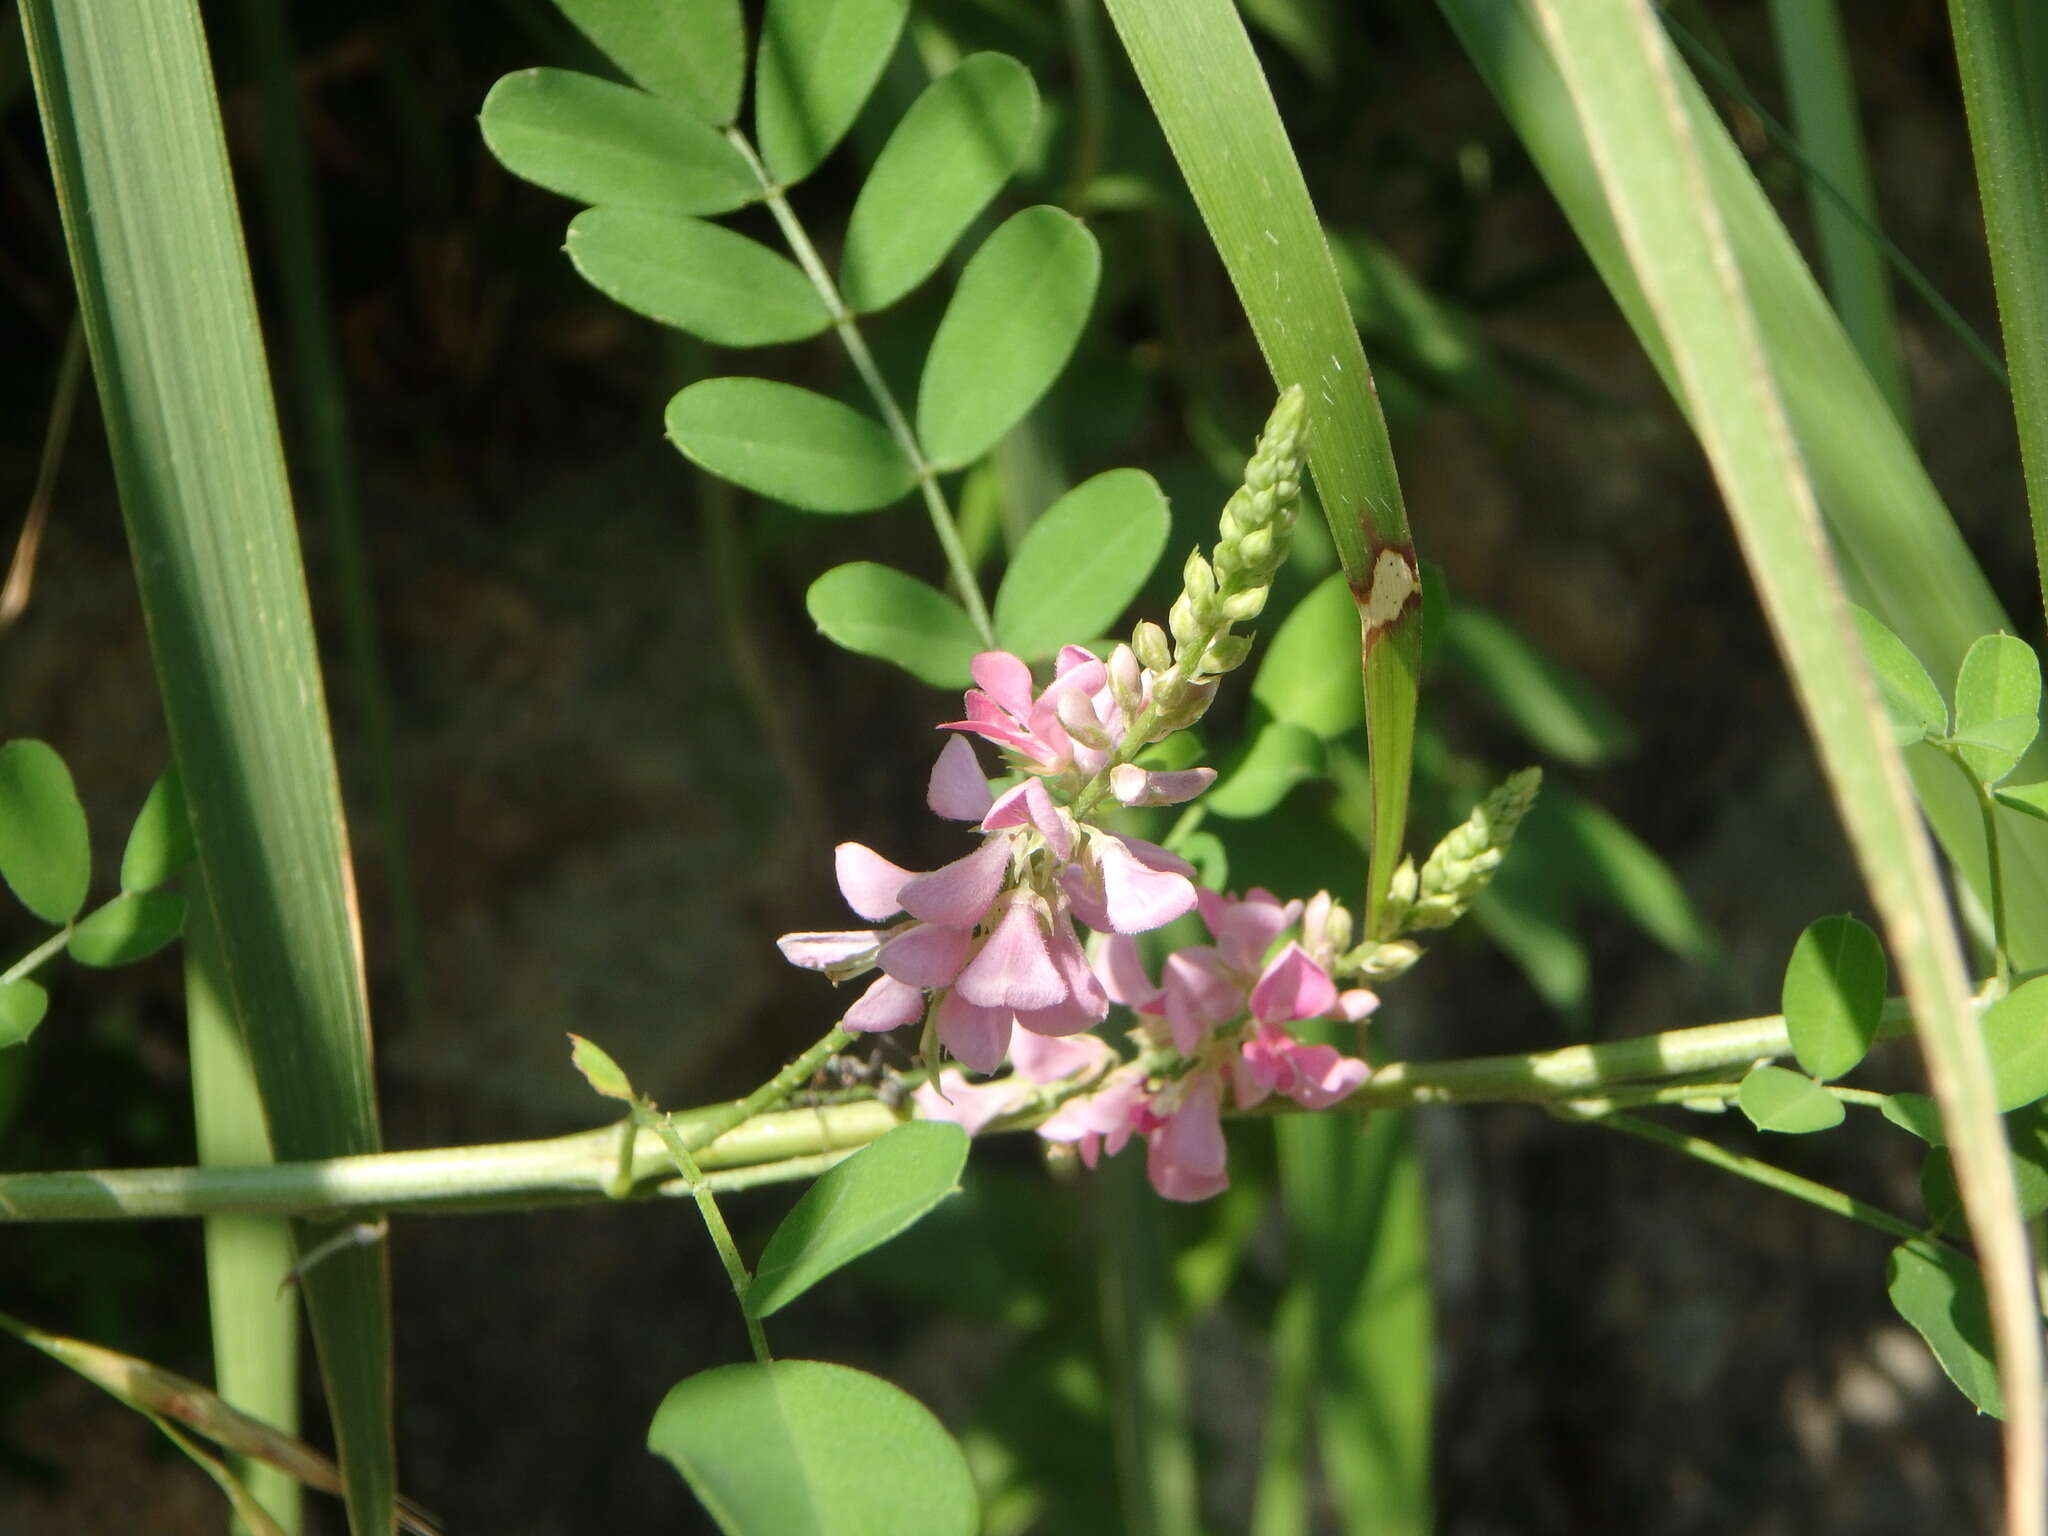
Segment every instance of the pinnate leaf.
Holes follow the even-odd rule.
[[[155,889],[177,874],[197,855],[180,778],[174,765],[166,769],[149,792],[132,828],[123,853],[120,878],[123,890],[132,894]]]
[[[812,1361],[783,1360],[723,1366],[685,1379],[668,1392],[649,1427],[648,1449],[672,1463],[727,1536],[971,1536],[980,1523],[975,1489],[961,1450],[934,1416],[913,1398],[885,1381],[848,1367]]]
[[[655,4],[645,0],[556,0],[557,7],[629,77],[649,92],[678,98],[708,123],[729,124],[737,114],[744,80],[745,41],[739,0],[685,0],[679,4]]]
[[[918,432],[929,459],[940,468],[961,468],[986,452],[1029,411],[1065,367],[1092,305],[1100,270],[1100,254],[1093,236],[1074,218],[1056,207],[1040,206],[1021,211],[995,230],[968,262],[927,355],[918,397]]]
[[[1139,469],[1114,469],[1097,475],[1068,491],[1031,526],[1015,552],[996,598],[994,620],[998,642],[1005,649],[1030,660],[1053,655],[1061,646],[1109,631],[1153,570],[1165,545],[1170,525],[1166,499],[1154,479]]]
[[[1759,1130],[1791,1134],[1803,1134],[1825,1130],[1841,1123],[1845,1115],[1841,1102],[1811,1079],[1788,1069],[1766,1064],[1754,1068],[1742,1082],[1738,1097],[1739,1106]]]
[[[687,458],[709,472],[763,495],[815,512],[862,512],[888,505],[910,492],[917,480],[908,458],[880,424],[843,403],[785,383],[751,378],[719,378],[699,381],[676,394],[666,410],[667,436]]]
[[[601,292],[638,313],[724,346],[761,346],[804,339],[822,332],[830,320],[815,288],[794,263],[760,243],[706,220],[658,209],[597,207],[578,214],[569,227],[566,250],[579,273]]]
[[[1964,658],[1957,680],[1954,739],[1959,743],[1962,760],[1982,783],[1993,784],[2010,772],[2038,732],[2041,691],[2040,665],[2030,646],[2012,635],[1992,634],[1978,638]]]
[[[972,657],[984,647],[970,620],[956,602],[929,585],[896,569],[871,562],[854,562],[828,571],[813,583],[806,596],[807,610],[820,631],[842,648],[896,664],[934,687],[950,689],[968,686]]]
[[[687,104],[573,71],[539,67],[502,77],[487,95],[481,114],[481,133],[492,152],[512,173],[549,190],[589,203],[712,215],[738,208],[761,197],[759,182],[739,152]]]
[[[1991,1006],[1983,1015],[1983,1029],[1996,1087],[1999,1111],[2009,1112],[2048,1096],[2048,975],[2028,981]]]
[[[1851,613],[1886,711],[1900,745],[1943,736],[1948,732],[1948,707],[1933,679],[1912,651],[1877,617],[1861,607],[1852,604]]]
[[[1796,1058],[1807,1073],[1824,1082],[1844,1075],[1863,1060],[1876,1036],[1885,997],[1888,972],[1881,942],[1873,930],[1851,916],[1823,917],[1808,926],[1796,944],[1782,984],[1781,1007]]]
[[[48,1005],[47,992],[32,980],[18,980],[0,985],[0,1048],[20,1044],[26,1041],[43,1019]]]
[[[66,944],[71,957],[80,964],[98,968],[111,968],[133,963],[154,954],[176,939],[182,927],[187,903],[176,891],[155,890],[116,897],[80,923]]]
[[[967,1154],[967,1137],[958,1126],[937,1122],[912,1122],[900,1125],[820,1176],[771,1236],[763,1252],[746,1297],[746,1309],[755,1318],[769,1317],[828,1275],[906,1229],[956,1188]]]
[[[809,174],[830,152],[855,120],[895,47],[908,11],[908,0],[768,0],[757,54],[755,115],[761,155],[778,180],[789,185]]]
[[[1255,701],[1265,706],[1274,719],[1299,724],[1325,740],[1332,740],[1364,722],[1362,682],[1356,663],[1360,642],[1360,621],[1356,605],[1341,573],[1333,574],[1299,600],[1274,635],[1251,692]]]
[[[1989,1318],[1980,1271],[1970,1259],[1946,1247],[1912,1241],[1893,1250],[1888,1268],[1888,1293],[1896,1310],[1924,1339],[1948,1376],[1980,1411],[2002,1419],[2004,1406],[1993,1360]]]
[[[58,753],[42,741],[22,738],[0,747],[0,876],[34,915],[57,925],[70,921],[83,906],[90,879],[90,847],[86,818],[69,773]]]
[[[1218,782],[1200,802],[1216,815],[1233,818],[1264,816],[1298,784],[1321,775],[1325,761],[1322,739],[1305,727],[1290,721],[1267,720],[1234,759],[1223,768]]]
[[[856,199],[847,230],[838,283],[845,301],[855,311],[866,312],[888,307],[924,281],[1019,166],[1038,120],[1038,95],[1028,70],[1005,54],[975,53],[927,87],[893,131]]]

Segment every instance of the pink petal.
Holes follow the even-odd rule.
[[[994,836],[972,853],[930,872],[910,878],[897,893],[904,909],[921,920],[949,927],[972,928],[986,915],[1002,885],[1009,866],[1010,839]]]
[[[1011,1011],[1005,1007],[985,1008],[967,1001],[956,991],[947,994],[936,1013],[936,1027],[940,1041],[951,1054],[974,1071],[985,1074],[993,1072],[1001,1065],[1011,1036]]]
[[[1281,933],[1292,926],[1300,911],[1300,902],[1290,902],[1283,905],[1267,891],[1255,888],[1245,899],[1227,905],[1218,922],[1211,925],[1217,936],[1217,946],[1232,967],[1245,974],[1256,974],[1265,963],[1267,952]]]
[[[1376,994],[1366,989],[1350,989],[1339,994],[1336,1007],[1336,1016],[1352,1022],[1361,1021],[1376,1012],[1381,1002]]]
[[[972,1085],[959,1070],[946,1069],[935,1084],[929,1081],[919,1087],[912,1096],[919,1119],[956,1123],[970,1136],[977,1134],[992,1121],[1020,1106],[1025,1096],[1007,1079],[992,1084]]]
[[[1206,767],[1177,771],[1148,771],[1127,762],[1112,770],[1111,785],[1115,797],[1125,806],[1160,806],[1178,804],[1192,799],[1207,790],[1216,778],[1216,770]]]
[[[1195,908],[1196,890],[1185,875],[1153,869],[1139,860],[1120,838],[1103,833],[1090,840],[1102,876],[1104,892],[1103,906],[1116,933],[1142,933],[1161,927]]]
[[[981,830],[994,831],[1024,825],[1031,819],[1025,798],[1027,789],[1039,782],[1035,779],[1028,778],[994,799],[980,822]]]
[[[1270,1095],[1273,1086],[1267,1079],[1268,1073],[1261,1069],[1265,1064],[1261,1062],[1255,1065],[1251,1054],[1252,1047],[1248,1043],[1244,1053],[1230,1062],[1234,1102],[1241,1108],[1248,1109],[1257,1105]]]
[[[1078,1076],[1085,1072],[1098,1069],[1116,1057],[1113,1049],[1098,1037],[1085,1033],[1057,1039],[1018,1027],[1012,1032],[1009,1042],[1009,1057],[1019,1074],[1034,1083],[1046,1084]]]
[[[1103,887],[1099,869],[1091,871],[1079,863],[1069,862],[1059,869],[1057,878],[1075,916],[1090,928],[1103,933],[1112,932],[1111,919],[1104,904]]]
[[[1177,1049],[1184,1055],[1194,1056],[1208,1030],[1238,1016],[1244,1009],[1244,994],[1226,973],[1216,951],[1205,946],[1193,946],[1169,955],[1162,968],[1162,988],[1166,1015]]]
[[[917,1022],[924,1014],[924,996],[920,989],[885,975],[876,980],[842,1018],[842,1027],[852,1032],[878,1032]]]
[[[1062,647],[1056,660],[1055,675],[1062,678],[1075,669],[1092,663],[1100,665],[1099,659],[1087,648],[1074,644],[1069,644]]]
[[[1074,833],[1071,819],[1063,815],[1040,780],[1033,779],[1026,782],[1025,802],[1033,826],[1045,839],[1055,857],[1063,862],[1071,859],[1074,849]]]
[[[894,978],[921,988],[936,988],[950,985],[958,974],[972,945],[973,935],[970,929],[918,924],[907,929],[883,945],[879,953],[878,962],[883,971]]]
[[[1021,723],[1028,718],[1032,707],[1034,688],[1030,670],[1024,661],[1012,654],[998,651],[976,654],[969,667],[973,679],[986,694]]]
[[[871,921],[883,921],[901,910],[900,891],[913,874],[858,843],[846,842],[835,848],[835,869],[842,896],[857,914]]]
[[[1250,996],[1252,1014],[1262,1022],[1277,1023],[1319,1017],[1329,1012],[1337,1002],[1336,987],[1326,972],[1311,959],[1298,943],[1290,943],[1260,976]]]
[[[938,816],[961,821],[977,821],[987,812],[991,803],[991,794],[975,753],[965,737],[956,735],[948,739],[938,756],[929,778],[927,800],[929,808]]]
[[[1175,873],[1192,880],[1196,874],[1196,868],[1184,859],[1149,841],[1120,834],[1118,839],[1139,863],[1152,870]]]
[[[827,973],[850,974],[848,967],[864,970],[872,963],[881,940],[878,934],[865,930],[850,931],[800,932],[785,934],[777,940],[778,948],[788,962],[799,967]]]
[[[1148,1140],[1147,1172],[1157,1193],[1171,1201],[1190,1202],[1208,1198],[1228,1187],[1227,1148],[1219,1118],[1219,1087],[1213,1076],[1205,1073],[1190,1082],[1179,1107]]]
[[[1112,1156],[1126,1143],[1146,1096],[1143,1073],[1132,1069],[1119,1070],[1091,1093],[1069,1099],[1039,1127],[1039,1136],[1052,1141],[1077,1141],[1089,1136],[1107,1136],[1113,1141],[1108,1150]]]
[[[1296,1045],[1290,1053],[1295,1076],[1293,1085],[1282,1090],[1308,1110],[1320,1110],[1339,1101],[1361,1086],[1370,1077],[1370,1068],[1364,1061],[1343,1056],[1335,1047],[1327,1045]]]
[[[1157,998],[1160,992],[1146,973],[1135,940],[1129,936],[1111,935],[1103,945],[1096,962],[1096,973],[1111,1001],[1133,1009],[1139,1009]]]
[[[1069,996],[1069,985],[1052,961],[1031,901],[1013,901],[985,943],[959,976],[957,988],[967,1001],[990,1007],[1005,1006],[1018,1010],[1049,1008]]]

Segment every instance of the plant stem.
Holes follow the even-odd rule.
[[[700,1119],[684,1137],[684,1144],[691,1153],[697,1152],[746,1121],[779,1105],[814,1075],[827,1059],[852,1042],[853,1036],[841,1026],[836,1026],[745,1098]]]
[[[772,1360],[761,1324],[746,1307],[751,1278],[703,1173],[669,1116],[658,1111],[648,1101],[635,1099],[632,1117],[641,1128],[651,1130],[658,1136],[696,1203],[732,1286],[756,1360],[764,1364]]]
[[[1942,752],[1964,777],[1979,810],[1987,856],[1986,881],[1993,931],[1994,965],[1994,995],[2003,996],[2010,988],[2010,968],[2002,860],[1996,820],[1996,803],[1990,791],[1955,747],[1941,746]]]
[[[73,925],[67,925],[37,946],[0,974],[0,985],[5,985],[31,976],[45,963],[63,949],[73,931]]]
[[[766,203],[797,262],[818,293],[834,329],[875,402],[886,427],[911,464],[956,591],[969,618],[984,644],[993,650],[996,644],[994,628],[952,513],[938,481],[938,470],[931,464],[866,343],[855,320],[780,186],[770,175],[749,140],[736,126],[723,129],[725,138],[746,161],[762,189]]]

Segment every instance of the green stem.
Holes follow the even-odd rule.
[[[29,977],[64,948],[73,930],[73,925],[68,925],[37,946],[0,974],[0,985],[4,985]]]
[[[700,1151],[745,1122],[779,1105],[813,1076],[830,1057],[852,1042],[854,1036],[842,1027],[836,1026],[745,1098],[699,1119],[684,1139],[689,1152]]]
[[[2002,997],[2010,988],[2010,967],[2004,883],[1994,797],[1956,748],[1944,746],[1940,749],[1966,779],[1979,811],[1987,855],[1986,883],[1993,930],[1994,964],[1994,992]]]
[[[692,1195],[724,1267],[738,1302],[756,1360],[764,1364],[772,1360],[761,1324],[746,1306],[751,1278],[704,1175],[669,1116],[658,1112],[648,1101],[635,1100],[632,1117],[642,1129],[652,1130],[659,1138]]]
[[[995,648],[995,632],[969,558],[934,468],[874,359],[851,313],[779,184],[770,175],[748,138],[735,127],[727,126],[723,134],[752,169],[768,206],[797,262],[816,290],[848,355],[873,398],[887,428],[911,464],[957,593],[984,646]]]

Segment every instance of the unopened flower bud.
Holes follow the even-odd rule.
[[[1131,643],[1138,659],[1144,667],[1158,673],[1166,672],[1172,665],[1172,653],[1166,633],[1159,625],[1149,620],[1139,622],[1134,628]]]
[[[1213,677],[1230,671],[1241,665],[1248,655],[1252,642],[1252,637],[1226,634],[1211,641],[1205,652],[1199,669],[1202,674]]]
[[[1142,709],[1146,699],[1143,670],[1130,646],[1119,643],[1113,650],[1106,669],[1111,696],[1127,723],[1135,718]]]
[[[1169,625],[1177,647],[1189,648],[1199,644],[1207,628],[1185,592],[1175,602],[1169,614]]]
[[[1363,944],[1348,954],[1338,964],[1343,974],[1364,980],[1383,982],[1403,974],[1418,962],[1422,954],[1420,947],[1407,939]]]
[[[1264,584],[1221,598],[1219,612],[1229,622],[1245,622],[1257,617],[1262,611],[1270,589]]]
[[[1054,711],[1070,736],[1084,745],[1097,750],[1108,750],[1112,745],[1112,739],[1097,716],[1090,700],[1074,687],[1057,693]]]

